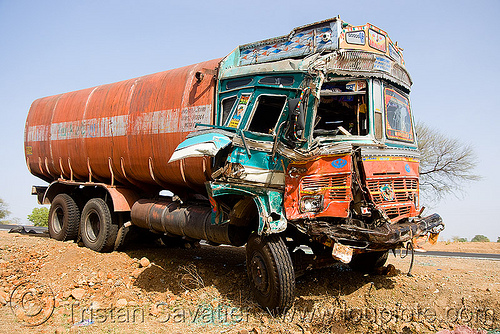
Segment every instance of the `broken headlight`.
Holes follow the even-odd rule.
[[[299,206],[301,212],[318,212],[323,210],[323,195],[306,195],[301,198]]]
[[[300,176],[306,172],[308,170],[305,168],[291,167],[288,172],[288,175],[292,178],[296,178]]]

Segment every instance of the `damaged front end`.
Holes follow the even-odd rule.
[[[305,161],[290,163],[286,173],[285,208],[289,222],[302,234],[306,235],[312,240],[331,250],[334,258],[349,264],[353,255],[368,252],[383,252],[400,248],[406,248],[408,243],[413,243],[416,239],[426,236],[432,241],[437,240],[437,236],[444,227],[441,217],[436,213],[422,219],[418,207],[418,160],[407,152],[391,151],[392,156],[383,155],[386,151],[366,146],[330,145],[330,154],[315,156]]]
[[[240,46],[222,60],[218,70],[213,122],[209,124],[199,124],[203,129],[190,133],[185,141],[178,146],[170,161],[194,157],[206,157],[210,164],[206,170],[206,193],[201,194],[203,223],[198,223],[196,205],[186,202],[174,210],[186,222],[174,224],[168,204],[162,204],[160,222],[167,232],[196,239],[205,238],[212,244],[228,243],[237,246],[246,244],[248,273],[251,288],[260,304],[269,310],[290,308],[294,295],[294,277],[306,270],[327,267],[341,260],[355,269],[371,271],[384,265],[389,251],[401,248],[411,251],[416,240],[425,237],[434,242],[445,225],[437,213],[423,218],[419,198],[419,156],[409,98],[411,79],[405,68],[400,48],[392,42],[384,31],[369,24],[354,27],[337,18],[297,28],[288,35]]]
[[[288,59],[236,66],[231,56],[221,64],[218,88],[218,111],[213,125],[202,125],[205,129],[191,133],[173,154],[171,161],[197,156],[211,157],[211,172],[206,183],[207,195],[213,211],[212,224],[246,227],[238,230],[264,235],[281,234],[293,256],[301,246],[309,246],[314,254],[315,267],[320,267],[320,259],[350,262],[357,254],[378,253],[406,247],[424,236],[434,241],[444,226],[438,214],[422,217],[419,200],[419,157],[409,99],[410,78],[405,69],[388,54],[373,55],[364,51],[341,50],[323,54],[314,54],[301,59]],[[237,239],[242,240],[249,235],[242,235]]]

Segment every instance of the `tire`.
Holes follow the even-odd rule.
[[[82,212],[80,229],[82,242],[86,247],[98,252],[103,252],[112,251],[114,248],[119,226],[113,223],[112,218],[108,205],[101,198],[93,198],[87,202]]]
[[[49,211],[48,224],[48,229],[50,237],[60,241],[73,240],[77,239],[80,219],[80,212],[78,207],[72,197],[67,194],[58,194],[53,200]]]
[[[380,268],[384,266],[387,260],[388,256],[388,251],[376,251],[372,252],[354,254],[350,263],[349,262],[349,266],[354,270],[367,273],[373,272],[378,268]]]
[[[256,234],[252,234],[249,239],[246,246],[246,255],[247,273],[249,277],[251,289],[258,303],[265,309],[273,313],[281,313],[289,309],[292,305],[295,295],[295,276],[291,258],[287,248],[282,238],[277,235],[265,236],[259,236]]]

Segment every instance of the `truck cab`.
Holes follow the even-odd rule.
[[[212,180],[206,184],[216,223],[250,227],[238,231],[245,234],[238,239],[247,240],[247,266],[253,290],[262,306],[283,309],[291,300],[281,288],[286,282],[271,278],[292,274],[286,267],[292,264],[295,274],[302,268],[316,268],[334,261],[349,263],[353,268],[368,271],[384,265],[389,250],[412,247],[415,238],[429,236],[434,239],[444,226],[438,214],[422,218],[419,202],[419,155],[409,97],[411,80],[405,68],[401,50],[382,30],[370,24],[354,27],[337,18],[295,29],[287,36],[241,46],[225,58],[219,66],[215,125],[200,125],[201,130],[190,134],[189,143],[208,141],[223,136],[226,144],[209,153],[213,160]],[[305,245],[314,252],[314,260],[309,259],[299,248]],[[191,146],[181,146],[173,158],[186,157],[181,151]],[[270,253],[286,254],[278,259]],[[190,156],[207,156],[201,151]]]

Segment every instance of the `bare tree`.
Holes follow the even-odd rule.
[[[465,184],[470,181],[476,181],[480,179],[479,175],[473,174],[477,164],[477,159],[473,147],[469,144],[465,144],[456,139],[447,137],[437,130],[430,127],[421,122],[416,122],[416,128],[418,143],[421,155],[420,166],[420,189],[424,199],[431,202],[437,202],[450,193],[456,195],[463,193]]]

